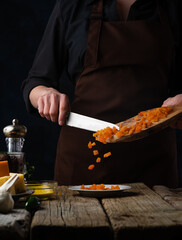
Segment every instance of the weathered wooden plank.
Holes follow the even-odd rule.
[[[6,214],[0,214],[0,240],[23,240],[27,238],[28,237],[31,219],[30,213],[28,212],[24,209],[12,209],[14,210],[10,213]]]
[[[177,209],[182,210],[182,188],[172,189],[165,187],[167,186],[157,185],[159,186],[154,186],[153,188],[155,192],[159,194],[162,198],[173,206]]]
[[[128,190],[119,198],[112,198],[102,199],[102,203],[105,210],[107,214],[113,229],[115,239],[148,239],[177,239],[182,236],[182,212],[177,210],[172,206],[163,200],[160,196],[143,184],[139,183],[140,184],[130,184],[132,187],[132,189]]]
[[[113,234],[109,223],[106,215],[104,212],[99,200],[92,198],[87,198],[81,197],[77,195],[72,195],[72,191],[71,191],[66,188],[62,187],[61,189],[62,195],[59,200],[48,201],[44,201],[41,205],[42,209],[36,212],[33,218],[31,228],[31,240],[50,239],[59,239],[63,240],[72,239],[86,240],[91,239],[112,239]]]

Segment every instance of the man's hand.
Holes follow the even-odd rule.
[[[174,97],[171,97],[167,99],[164,101],[162,106],[174,106],[181,105],[182,108],[182,94],[179,94]],[[170,125],[172,128],[181,129],[182,131],[182,118],[178,120]]]
[[[58,122],[59,125],[63,125],[70,110],[69,100],[67,95],[61,93],[55,89],[42,86],[38,86],[33,89],[30,94],[30,100],[33,106],[38,109],[39,114],[47,119],[52,121],[53,122]]]

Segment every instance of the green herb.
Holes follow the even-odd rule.
[[[26,164],[25,175],[24,173],[25,178],[27,181],[32,180],[35,169],[36,168],[32,165],[30,165],[27,161],[26,163],[25,166]]]
[[[30,212],[34,212],[39,209],[40,205],[40,201],[39,198],[35,197],[36,196],[33,196],[29,197],[25,204],[25,209]]]

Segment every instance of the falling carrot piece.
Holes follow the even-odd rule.
[[[90,149],[92,148],[92,144],[91,141],[89,141],[88,146],[89,150]]]
[[[98,150],[94,150],[93,153],[94,155],[98,155],[99,154]]]
[[[97,144],[95,142],[91,143],[91,141],[89,141],[88,146],[89,150],[90,149],[94,146]]]
[[[105,158],[110,156],[111,154],[111,152],[107,152],[109,153],[105,153],[103,157]]]
[[[92,165],[89,165],[88,169],[91,170],[96,166],[94,164],[90,164]]]
[[[99,156],[96,160],[97,163],[100,163],[101,162],[101,158]]]

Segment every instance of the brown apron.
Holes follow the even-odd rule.
[[[160,106],[167,96],[168,90],[168,78],[172,63],[171,61],[173,52],[172,37],[167,19],[167,17],[159,7],[159,22],[154,22],[142,20],[130,21],[107,22],[102,20],[103,4],[103,0],[98,0],[93,7],[91,15],[87,47],[85,58],[84,69],[76,83],[75,98],[71,108],[72,111],[89,116],[111,122],[116,123],[135,115],[140,111]],[[163,184],[172,187],[177,187],[176,147],[175,132],[169,128],[138,141],[128,143],[102,144],[97,141],[95,149],[98,149],[101,158],[105,152],[111,151],[112,155],[108,158],[102,158],[101,163],[95,163],[96,157],[93,154],[92,150],[88,149],[87,145],[89,141],[93,141],[92,132],[66,126],[63,125],[58,143],[55,170],[55,178],[60,184],[68,185],[102,183],[122,183],[137,182],[141,181],[150,186],[157,184]],[[88,166],[94,163],[96,167],[91,171],[88,170]]]

